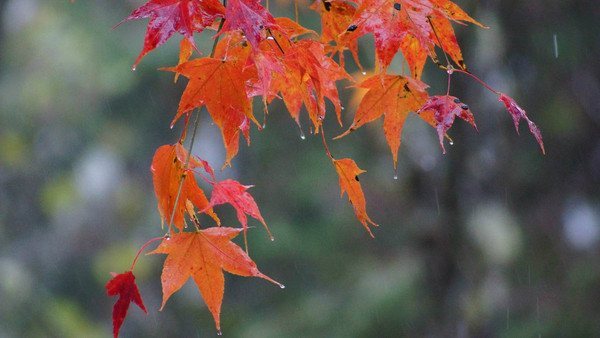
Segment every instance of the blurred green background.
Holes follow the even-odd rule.
[[[231,178],[256,186],[250,190],[276,239],[272,244],[258,222],[249,234],[250,253],[262,272],[287,285],[285,291],[263,280],[226,275],[226,292],[221,315],[224,335],[230,337],[589,337],[600,336],[600,108],[600,46],[597,34],[600,9],[594,1],[463,1],[456,2],[490,30],[455,25],[468,67],[491,86],[516,98],[542,130],[547,152],[545,157],[523,124],[517,137],[511,119],[495,96],[465,75],[454,75],[451,93],[470,105],[480,131],[479,136],[461,120],[449,131],[455,142],[443,156],[434,130],[413,116],[405,125],[396,180],[380,120],[328,145],[336,158],[351,157],[368,173],[361,175],[369,215],[379,225],[372,240],[356,219],[346,197],[340,199],[336,173],[322,149],[321,139],[310,134],[305,120],[307,140],[301,140],[299,131],[280,101],[272,104],[264,131],[251,131],[252,147],[243,146],[232,167],[218,173],[220,179]],[[156,147],[177,141],[182,125],[168,129],[186,80],[173,84],[173,74],[156,70],[177,63],[178,37],[146,56],[134,73],[130,69],[142,46],[147,21],[129,22],[109,30],[144,1],[0,0],[0,337],[106,337],[111,335],[111,310],[116,298],[108,298],[104,286],[112,272],[124,272],[145,241],[162,235],[149,168]],[[142,256],[136,267],[137,282],[149,314],[132,305],[121,331],[123,337],[215,337],[214,323],[193,282],[171,297],[162,313],[157,311],[161,304],[160,273],[164,255]],[[225,160],[221,137],[204,112],[195,153],[218,169]],[[434,95],[445,93],[446,74],[428,63],[424,78]],[[361,38],[361,60],[365,66],[373,65],[372,37]],[[309,28],[320,30],[317,14],[302,8],[300,21]],[[294,2],[270,1],[275,15],[292,15]],[[218,209],[226,226],[239,226],[232,208],[224,205]],[[329,137],[344,131],[331,115],[325,122]],[[198,48],[208,53],[212,43],[208,35],[197,35]],[[345,127],[351,123],[356,106],[346,103]],[[402,60],[398,56],[389,72],[400,73]],[[350,102],[352,91],[341,89],[343,102]]]

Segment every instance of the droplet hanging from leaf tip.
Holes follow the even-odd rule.
[[[453,140],[450,140],[449,142],[449,146],[450,144],[451,146],[454,144]]]
[[[368,73],[366,71],[362,71],[362,75],[366,75]]]
[[[272,237],[269,239],[273,242],[276,240],[274,239],[276,238]]]
[[[285,285],[281,284],[279,284],[279,285],[281,289],[285,289]]]
[[[133,67],[132,65],[132,71],[136,71],[136,67],[137,68],[135,64]]]
[[[221,330],[217,330],[217,334],[218,336],[222,336],[222,331]]]
[[[345,107],[343,106],[341,106],[341,110],[345,110]]]
[[[306,138],[306,137],[302,130],[300,128],[300,136],[301,140],[305,140]]]
[[[394,180],[398,180],[398,175],[395,173],[393,177]]]

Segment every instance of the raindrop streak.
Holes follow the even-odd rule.
[[[558,58],[558,48],[557,39],[557,35],[556,32],[553,36],[554,50],[554,54],[555,58]]]

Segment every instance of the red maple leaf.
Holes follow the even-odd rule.
[[[366,203],[362,189],[359,180],[358,175],[366,171],[360,169],[352,159],[344,158],[346,159],[332,160],[339,177],[339,182],[341,189],[341,196],[343,196],[344,192],[347,192],[349,200],[353,207],[358,220],[362,223],[365,228],[369,233],[371,237],[374,237],[367,223],[367,222],[374,226],[379,226],[370,219],[366,212]]]
[[[113,308],[113,333],[115,338],[118,336],[120,328],[127,314],[131,301],[137,305],[147,314],[147,312],[138,289],[135,283],[135,277],[131,271],[127,271],[121,274],[111,273],[113,277],[106,285],[108,296],[114,296],[119,295],[119,297]]]
[[[217,0],[204,0],[200,1],[188,0],[150,0],[147,3],[133,11],[130,15],[115,27],[126,21],[144,18],[150,18],[146,33],[143,49],[133,65],[134,70],[142,57],[168,40],[176,32],[182,35],[195,47],[193,36],[193,32],[200,32],[214,23],[217,18],[223,17],[225,13],[225,9],[221,3]]]
[[[284,286],[263,274],[257,269],[256,265],[242,249],[231,241],[242,229],[223,227],[215,227],[195,232],[177,233],[162,241],[158,248],[148,254],[169,254],[165,261],[161,277],[163,296],[161,311],[170,296],[181,288],[189,278],[193,278],[207,306],[214,318],[217,330],[220,330],[220,313],[224,290],[224,276],[222,270],[242,276],[261,277],[282,287]]]
[[[362,0],[359,4],[351,24],[344,35],[344,40],[349,42],[365,34],[372,33],[375,39],[376,55],[376,60],[385,71],[400,47],[409,65],[413,77],[420,78],[425,59],[428,55],[437,62],[436,54],[434,48],[441,43],[441,47],[461,68],[465,68],[464,61],[449,20],[457,22],[470,22],[484,27],[465,13],[455,4],[447,0]]]
[[[247,214],[253,217],[261,222],[269,234],[270,237],[273,238],[262,216],[254,199],[246,190],[254,186],[251,185],[245,186],[236,181],[229,179],[215,183],[209,203],[202,212],[217,205],[228,203],[232,205],[236,209],[237,217],[241,224],[245,232],[247,228]]]
[[[457,97],[446,95],[441,96],[431,96],[427,101],[416,113],[419,114],[429,111],[434,111],[434,121],[438,133],[440,144],[443,150],[443,153],[446,153],[443,143],[444,134],[449,130],[457,116],[466,121],[470,124],[477,130],[473,115],[467,105],[463,103]]]
[[[499,100],[503,102],[506,108],[511,115],[513,119],[517,134],[519,133],[518,127],[521,118],[525,119],[528,124],[530,132],[533,134],[540,146],[543,154],[545,154],[545,151],[541,134],[540,130],[538,128],[528,117],[525,110],[518,105],[514,99],[503,93],[500,93]]]
[[[254,48],[258,48],[261,41],[266,39],[266,29],[279,29],[272,15],[263,6],[259,4],[260,0],[229,0],[226,10],[225,17],[225,22],[219,34],[229,31],[238,29],[242,31],[246,39]]]

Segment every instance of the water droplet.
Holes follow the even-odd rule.
[[[368,73],[366,71],[362,71],[362,75],[366,75]]]
[[[268,35],[267,40],[274,40],[274,37],[270,36],[269,37]]]
[[[270,238],[273,243],[275,240],[275,239],[276,238],[272,237]]]
[[[394,174],[393,178],[394,180],[398,180],[398,175],[396,174]]]
[[[305,141],[306,137],[302,130],[300,128],[300,137],[303,141],[304,139]]]
[[[454,69],[451,67],[447,69],[447,73],[450,75],[453,74]]]
[[[266,123],[263,123],[262,125],[262,129],[265,129],[266,127]]]
[[[279,285],[281,289],[285,289],[285,285],[281,284],[279,284]]]
[[[133,66],[132,67],[132,71],[136,71],[136,65],[135,65]]]
[[[341,106],[341,110],[345,110],[345,107],[343,106]]]
[[[218,330],[217,333],[218,336],[222,336],[222,331],[220,330]]]
[[[451,146],[455,143],[451,140],[450,139],[449,143]]]

